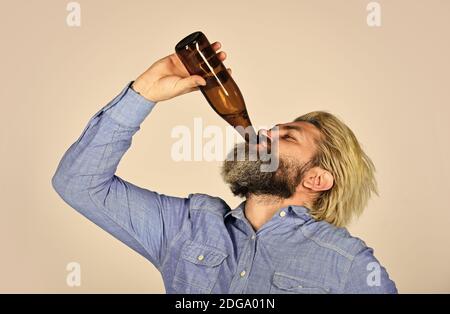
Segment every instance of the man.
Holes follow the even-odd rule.
[[[119,161],[131,144],[132,137],[155,104],[195,90],[207,82],[200,76],[190,76],[176,55],[172,54],[156,62],[91,119],[82,134],[64,155],[52,180],[53,187],[66,202],[86,217],[147,258],[161,273],[168,293],[397,293],[394,283],[363,241],[353,237],[343,228],[354,214],[359,214],[365,206],[372,192],[376,192],[373,164],[364,153],[350,129],[333,115],[323,112],[310,113],[263,133],[270,141],[277,143],[279,164],[275,172],[261,172],[262,160],[225,160],[222,175],[235,194],[247,198],[233,211],[222,199],[202,194],[191,194],[186,198],[171,197],[138,187],[115,175]],[[219,52],[220,42],[215,42],[212,47],[221,61],[225,60],[226,52]]]

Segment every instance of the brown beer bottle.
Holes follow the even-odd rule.
[[[206,81],[206,86],[200,86],[200,89],[210,105],[217,113],[233,127],[241,127],[246,130],[236,129],[248,143],[250,135],[254,141],[258,140],[247,112],[246,106],[242,95],[237,85],[223,64],[218,58],[210,43],[206,37],[202,32],[198,31],[187,36],[176,45],[175,50],[177,55],[191,75],[201,75]]]

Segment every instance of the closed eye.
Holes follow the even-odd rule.
[[[283,135],[285,136],[282,136],[283,139],[291,141],[296,142],[296,139],[291,136],[287,134]]]

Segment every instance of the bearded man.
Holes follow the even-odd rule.
[[[240,150],[262,152],[264,148],[276,148],[277,167],[271,171],[262,171],[267,162],[260,158],[252,159],[246,152],[243,159],[227,158],[223,164],[222,175],[234,194],[246,198],[237,208],[231,209],[221,198],[203,194],[191,194],[185,198],[169,196],[136,186],[115,175],[118,164],[131,144],[132,138],[152,109],[158,103],[195,90],[206,83],[203,77],[189,74],[176,55],[172,54],[157,61],[108,104],[93,116],[80,136],[64,155],[52,180],[53,187],[63,200],[90,220],[147,258],[161,273],[167,293],[397,293],[396,286],[374,256],[373,251],[361,240],[351,236],[345,228],[353,216],[360,214],[376,189],[373,164],[361,147],[352,131],[341,121],[332,114],[319,111],[302,115],[291,122],[279,124],[269,130],[261,130],[260,135],[267,140],[257,144],[251,142],[235,146],[229,156],[236,156]],[[227,57],[218,41],[211,45],[221,62]]]

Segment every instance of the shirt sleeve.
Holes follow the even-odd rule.
[[[92,117],[78,139],[70,147],[62,158],[52,179],[52,185],[63,200],[77,211],[149,260],[159,269],[164,264],[164,259],[172,241],[181,230],[188,215],[189,198],[181,198],[168,196],[136,186],[115,175],[119,163],[122,157],[131,145],[133,135],[140,129],[140,125],[151,111],[156,104],[141,96],[130,88],[131,83],[123,89],[121,93]]]
[[[373,249],[367,247],[355,256],[348,273],[344,289],[344,293],[359,294],[394,294],[398,293],[395,283],[390,279],[386,270],[373,255]]]

